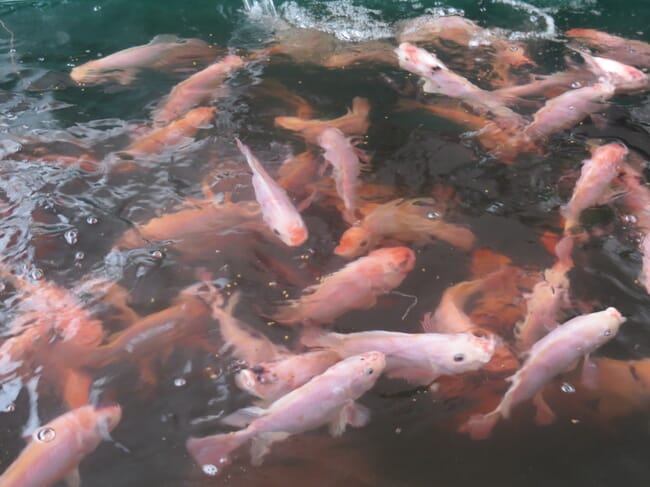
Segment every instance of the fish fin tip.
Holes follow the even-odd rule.
[[[257,466],[261,465],[265,456],[269,453],[273,443],[285,440],[291,434],[284,432],[272,432],[270,433],[265,433],[258,435],[253,439],[251,449],[251,461],[252,465]]]
[[[72,471],[65,476],[65,483],[66,483],[68,487],[80,487],[81,483],[80,473],[78,468],[74,468]]]
[[[253,406],[238,410],[222,419],[221,422],[226,425],[243,428],[247,426],[256,419],[265,415],[269,412],[265,409]]]

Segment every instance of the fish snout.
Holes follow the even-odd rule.
[[[115,404],[107,405],[96,408],[96,413],[98,417],[98,423],[102,430],[109,432],[113,430],[117,426],[121,420],[122,414],[122,410],[119,404]]]
[[[415,264],[415,256],[414,252],[410,249],[406,247],[397,247],[392,250],[392,261],[397,269],[401,272],[410,272],[413,268]]]
[[[373,351],[364,353],[359,356],[359,360],[363,362],[364,368],[364,374],[368,376],[375,375],[380,375],[383,371],[386,365],[386,360],[385,356],[382,352]]]

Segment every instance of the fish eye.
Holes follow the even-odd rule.
[[[612,333],[613,332],[609,329],[607,329],[603,331],[603,336],[610,336]]]
[[[280,233],[278,229],[274,228],[272,230],[275,235],[280,236]]]
[[[464,354],[460,353],[458,353],[453,356],[454,363],[455,362],[460,362],[464,361],[465,357]]]
[[[373,374],[374,373],[374,369],[372,368],[368,368],[364,370],[365,374],[369,376]]]

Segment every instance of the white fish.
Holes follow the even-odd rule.
[[[594,351],[614,337],[625,319],[616,308],[610,307],[603,311],[578,316],[558,327],[539,341],[530,349],[527,360],[513,376],[507,379],[512,384],[496,409],[485,415],[473,416],[461,427],[461,431],[469,433],[473,439],[486,439],[500,418],[508,419],[514,406],[532,398],[537,409],[536,421],[540,424],[547,424],[553,421],[555,416],[541,395],[542,387],[557,375],[571,368],[576,361]]]
[[[303,244],[308,236],[308,232],[300,214],[289,198],[287,194],[269,175],[247,146],[237,138],[236,142],[239,149],[245,157],[249,166],[253,172],[252,181],[257,201],[260,205],[264,220],[276,235],[288,246],[298,246]]]
[[[318,336],[304,337],[302,341],[305,345],[315,347],[324,347],[337,353],[343,357],[347,357],[375,350],[383,353],[387,359],[385,371],[390,378],[402,378],[414,384],[428,385],[440,376],[458,374],[479,369],[489,362],[495,350],[495,341],[491,338],[478,337],[470,333],[449,334],[427,333],[407,333],[384,331],[370,331],[348,334],[330,333]]]
[[[334,365],[322,374],[314,378],[301,387],[282,397],[265,409],[252,407],[243,409],[225,418],[222,422],[234,426],[247,426],[243,429],[232,433],[220,434],[202,438],[190,438],[187,442],[187,449],[204,472],[210,475],[219,474],[221,468],[229,463],[229,454],[252,439],[251,457],[254,465],[260,464],[274,442],[281,441],[294,434],[302,433],[329,424],[332,436],[339,436],[344,432],[348,424],[355,427],[364,426],[369,420],[369,410],[354,402],[371,388],[382,373],[385,366],[385,358],[382,353],[373,351],[365,354],[350,357]]]

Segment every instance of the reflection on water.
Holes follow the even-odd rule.
[[[207,305],[181,292],[207,277],[228,293],[238,288],[244,297],[236,316],[277,343],[292,345],[296,332],[268,323],[273,307],[347,262],[334,252],[347,225],[340,217],[333,187],[321,184],[322,196],[302,213],[311,236],[299,249],[278,245],[247,211],[254,195],[248,170],[233,140],[238,135],[274,174],[286,159],[307,149],[301,136],[276,126],[275,117],[303,114],[307,118],[332,119],[343,116],[358,96],[369,99],[370,128],[359,144],[371,158],[371,170],[362,174],[364,201],[374,205],[398,198],[437,198],[436,214],[473,231],[479,246],[507,256],[520,271],[516,306],[531,287],[530,278],[554,263],[541,236],[561,232],[560,207],[569,199],[590,139],[625,142],[637,162],[650,158],[650,104],[645,94],[615,98],[608,110],[551,139],[542,152],[522,155],[510,167],[489,156],[464,125],[421,110],[404,110],[403,100],[420,101],[415,78],[397,68],[392,51],[395,22],[417,16],[461,13],[485,27],[500,27],[511,40],[521,40],[538,66],[514,70],[515,77],[564,69],[565,40],[560,33],[571,27],[591,27],[650,42],[646,24],[650,9],[643,1],[620,10],[606,1],[567,2],[434,2],[270,1],[170,2],[74,1],[62,2],[0,1],[0,12],[8,30],[0,29],[0,247],[3,270],[0,313],[4,339],[21,334],[16,324],[52,326],[50,343],[30,343],[39,352],[18,367],[0,356],[0,470],[4,470],[24,447],[23,435],[36,431],[45,444],[61,436],[40,426],[65,412],[76,398],[66,364],[45,358],[53,346],[91,376],[88,392],[94,403],[119,402],[123,417],[111,436],[81,463],[82,486],[201,485],[272,486],[293,483],[312,486],[513,485],[607,486],[622,482],[643,486],[650,475],[646,452],[650,341],[650,298],[637,281],[641,264],[636,222],[619,203],[588,210],[584,219],[590,234],[573,252],[575,266],[570,275],[573,315],[615,305],[628,320],[617,337],[596,354],[610,373],[601,377],[609,396],[583,386],[578,370],[551,382],[545,394],[560,420],[545,429],[534,425],[532,406],[523,406],[484,443],[456,433],[460,420],[478,407],[486,412],[507,388],[502,370],[475,374],[465,379],[443,378],[436,392],[385,379],[361,400],[373,413],[371,424],[333,440],[323,429],[296,436],[276,446],[262,467],[252,467],[243,448],[219,481],[204,476],[184,448],[187,438],[223,431],[218,419],[252,401],[234,385],[234,375],[243,365],[228,353]],[[178,71],[161,66],[139,72],[128,82],[78,86],[68,77],[72,68],[163,35],[202,39],[219,50],[253,58],[206,104],[218,108],[215,119],[191,128],[171,144],[155,142],[156,151],[135,150],[134,142],[150,134],[152,117],[172,88],[200,66]],[[416,249],[416,266],[396,292],[382,297],[372,309],[351,311],[336,320],[335,331],[390,330],[418,333],[423,315],[435,309],[447,287],[472,278],[476,256],[441,239]],[[55,324],[68,313],[98,325],[83,342],[89,350],[146,318],[164,330],[181,320],[191,321],[191,338],[169,334],[155,350],[140,348],[110,360],[101,354],[69,353]],[[487,61],[492,51],[448,47],[446,63],[486,89],[497,78]],[[519,308],[511,303],[487,303],[477,295],[467,302],[475,320],[499,330],[510,341]],[[183,211],[202,223],[198,230],[168,217]],[[309,197],[308,186],[299,180],[293,188],[298,201]],[[235,211],[218,213],[208,198],[214,197]],[[527,115],[534,112],[541,97],[517,107]],[[235,228],[228,224],[235,213],[248,224]],[[274,16],[273,31],[254,20]],[[346,66],[349,55],[373,58]],[[14,283],[5,272],[21,276],[23,284]]]

